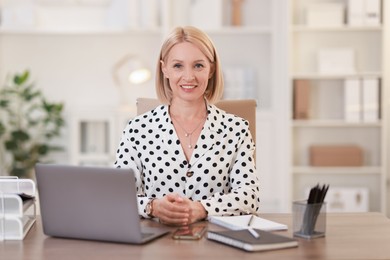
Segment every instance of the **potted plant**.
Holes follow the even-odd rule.
[[[63,111],[63,104],[48,102],[41,91],[36,89],[33,83],[29,82],[29,71],[26,71],[21,74],[17,74],[13,76],[7,77],[6,82],[4,87],[0,89],[0,165],[6,173],[23,178],[33,177],[28,174],[31,174],[36,163],[40,161],[51,152],[62,148],[50,144],[50,140],[60,135],[60,130],[64,126]]]

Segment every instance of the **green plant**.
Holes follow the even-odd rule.
[[[34,87],[34,83],[29,83],[29,70],[25,72],[8,77],[4,87],[0,89],[0,166],[11,175],[22,177],[28,177],[28,175],[33,169],[36,163],[40,161],[52,151],[61,150],[61,147],[55,146],[50,144],[50,140],[60,135],[60,130],[64,125],[64,120],[62,115],[63,107],[63,103],[51,103],[46,100],[42,92]]]

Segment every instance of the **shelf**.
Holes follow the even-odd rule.
[[[104,161],[111,160],[113,156],[113,154],[109,153],[102,154],[96,153],[81,153],[79,156],[79,160],[82,161]]]
[[[272,34],[272,28],[265,26],[260,27],[248,26],[232,27],[234,26],[225,26],[223,27],[215,30],[211,29],[205,30],[208,34],[229,35],[249,35],[253,34],[255,35],[260,34],[258,35],[265,34]]]
[[[118,29],[112,28],[94,28],[82,29],[84,28],[78,29],[61,29],[39,28],[14,29],[6,28],[0,28],[0,35],[35,35],[39,36],[41,35],[50,36],[54,36],[63,35],[68,36],[77,35],[75,36],[84,35],[88,36],[99,35],[140,35],[138,36],[147,35],[154,35],[161,36],[161,29],[136,29],[116,28]]]
[[[293,79],[297,79],[318,80],[342,80],[351,78],[370,77],[378,77],[380,78],[382,74],[380,71],[374,71],[370,72],[362,72],[351,74],[330,75],[321,74],[317,73],[294,73],[292,76]]]
[[[381,167],[377,166],[349,167],[321,167],[299,166],[294,166],[293,169],[293,174],[296,175],[314,175],[312,174],[317,175],[322,174],[327,175],[331,174],[338,175],[373,175],[371,174],[380,175],[381,173]]]
[[[382,26],[351,26],[347,25],[339,27],[318,27],[302,25],[294,25],[293,28],[293,32],[298,33],[329,33],[337,32],[335,33],[356,32],[371,32],[376,31],[381,32],[382,30]]]
[[[115,158],[114,154],[79,154],[78,157],[77,161],[77,165],[88,166],[101,166],[106,167],[113,166],[114,162],[115,162]]]
[[[0,190],[3,194],[10,193],[14,194],[15,193],[25,193],[29,195],[34,195],[36,192],[36,188],[35,183],[33,180],[29,179],[23,179],[15,178],[11,176],[0,176]]]
[[[0,240],[4,239],[5,240],[23,240],[29,231],[36,221],[36,216],[30,216],[26,215],[20,218],[18,217],[7,217],[0,219],[0,225],[5,228],[4,229],[3,233],[0,234]],[[1,232],[3,229],[0,230]]]
[[[162,32],[161,28],[151,29],[145,29],[141,28],[137,29],[117,28],[89,28],[87,29],[83,28],[79,29],[75,28],[69,29],[34,28],[22,28],[18,29],[4,28],[0,28],[0,34],[5,35],[71,35],[88,35],[86,36],[95,35],[151,35],[149,34],[161,36]],[[231,36],[240,35],[268,35],[273,33],[272,28],[266,26],[260,27],[247,26],[237,27],[225,26],[218,29],[209,29],[205,30],[208,34],[219,35],[233,35]]]
[[[0,197],[0,240],[23,240],[27,233],[35,222],[36,218],[36,205],[35,190],[36,192],[35,183],[30,179],[23,179],[9,178],[5,177],[0,179],[0,188],[1,192]],[[23,193],[33,197],[32,198],[24,201],[19,194]]]
[[[292,126],[296,128],[309,128],[314,127],[312,128],[318,127],[322,128],[322,127],[349,128],[357,128],[355,127],[362,128],[381,127],[382,123],[381,122],[371,123],[352,123],[346,122],[343,120],[294,120]]]

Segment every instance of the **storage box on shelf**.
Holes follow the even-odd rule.
[[[363,165],[363,150],[359,146],[353,145],[313,145],[309,147],[310,166],[331,167],[347,167],[349,166],[354,167]]]
[[[387,115],[382,105],[384,86],[381,85],[383,48],[382,43],[382,25],[380,21],[375,23],[366,17],[373,11],[373,16],[380,17],[381,11],[372,6],[369,0],[333,1],[333,5],[318,9],[325,2],[306,0],[304,1],[291,1],[292,22],[291,31],[291,78],[293,111],[292,112],[292,151],[293,155],[292,180],[293,178],[292,199],[299,199],[305,196],[302,191],[318,182],[330,183],[332,187],[366,188],[370,194],[368,210],[385,212],[386,198],[385,185],[386,173],[383,154],[387,152],[382,141],[386,130],[382,120]],[[325,155],[317,149],[313,150],[315,144],[322,147],[351,145],[359,147],[360,152],[356,152],[354,161],[362,165],[336,165],[324,167],[330,155]],[[359,14],[362,23],[354,22],[353,13],[357,2],[366,2]],[[337,18],[337,25],[325,19],[319,21],[325,14],[330,12]],[[340,13],[347,15],[340,19]],[[336,157],[336,149],[331,154]],[[317,163],[312,164],[314,156]],[[342,8],[347,12],[339,12]],[[323,157],[317,158],[322,153]],[[318,163],[318,159],[323,163]]]
[[[369,197],[370,197],[368,188],[364,187],[354,187],[340,186],[338,187],[330,187],[327,193],[325,201],[326,203],[326,208],[327,212],[369,212]],[[309,187],[305,191],[307,197],[310,191]]]
[[[21,179],[6,177],[2,177],[0,180],[0,240],[23,240],[26,235],[35,222],[36,220],[36,208],[35,187],[35,183],[29,179]]]
[[[337,187],[329,190],[327,194],[327,212],[365,212],[369,211],[369,192],[367,188],[363,187]]]
[[[344,4],[335,2],[334,3],[330,2],[313,2],[306,7],[306,13],[305,17],[307,26],[318,27],[322,27],[333,26],[338,27],[343,25],[344,21]]]

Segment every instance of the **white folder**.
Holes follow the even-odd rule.
[[[379,120],[379,101],[380,97],[379,90],[379,79],[377,78],[363,78],[362,83],[362,111],[363,121],[366,122],[378,122]]]
[[[356,78],[357,79],[346,79],[344,82],[344,117],[346,122],[361,122],[361,95],[360,80]]]

